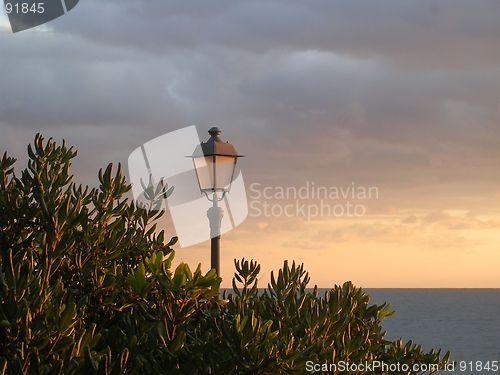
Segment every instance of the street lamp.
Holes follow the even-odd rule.
[[[215,269],[220,277],[220,233],[221,223],[224,212],[218,204],[230,190],[235,171],[237,159],[243,155],[238,155],[234,146],[227,142],[223,142],[219,137],[221,131],[218,127],[213,127],[208,131],[210,138],[197,146],[191,157],[192,157],[200,190],[212,204],[207,213],[210,225],[211,243],[211,268]]]

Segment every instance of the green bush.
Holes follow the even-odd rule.
[[[129,189],[119,167],[113,174],[111,165],[99,173],[99,187],[92,189],[75,184],[70,173],[71,162],[77,151],[37,135],[33,146],[28,147],[29,165],[18,177],[13,170],[15,160],[4,154],[0,164],[0,366],[1,374],[165,374],[302,373],[306,368],[306,362],[333,363],[343,360],[353,362],[380,360],[389,363],[446,363],[449,358],[435,351],[426,353],[418,346],[400,341],[386,341],[380,322],[391,313],[388,305],[369,305],[369,296],[349,283],[334,288],[321,297],[316,289],[307,289],[309,278],[302,266],[284,264],[264,293],[256,288],[260,266],[252,261],[235,261],[236,271],[230,295],[220,295],[220,279],[213,270],[203,274],[199,266],[193,273],[185,263],[171,270],[175,237],[166,242],[164,231],[158,231],[154,223],[163,213],[153,210],[157,196],[172,194],[172,189],[147,187],[146,195],[152,203],[149,207],[139,207],[125,197]]]

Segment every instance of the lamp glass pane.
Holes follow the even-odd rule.
[[[216,162],[216,189],[220,191],[229,191],[233,176],[235,165],[236,157],[232,156],[221,156],[217,155],[215,158]]]
[[[202,156],[200,157],[194,157],[193,160],[201,191],[214,190],[214,183],[213,156]]]

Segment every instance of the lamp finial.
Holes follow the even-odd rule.
[[[220,135],[222,131],[221,130],[221,129],[217,127],[213,127],[209,129],[208,133],[212,136],[216,136]]]

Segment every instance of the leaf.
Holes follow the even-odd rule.
[[[185,343],[186,333],[184,330],[180,330],[177,334],[169,347],[170,351],[174,353],[178,351],[183,347]]]
[[[62,314],[59,322],[59,326],[60,330],[64,331],[69,328],[72,322],[76,317],[76,304],[74,303],[69,303]]]
[[[172,237],[168,244],[165,246],[169,247],[167,246],[172,246],[178,242],[178,238],[179,237],[176,236]]]

